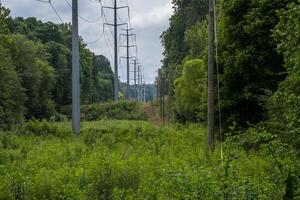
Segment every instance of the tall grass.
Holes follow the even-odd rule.
[[[113,199],[276,199],[282,199],[285,192],[286,182],[286,170],[279,167],[290,169],[297,164],[292,165],[288,156],[282,166],[275,162],[273,157],[265,150],[257,151],[245,151],[238,142],[233,139],[224,143],[224,160],[220,159],[219,146],[210,155],[206,150],[205,131],[203,127],[195,125],[183,126],[179,125],[167,128],[159,128],[142,121],[103,121],[83,122],[81,136],[71,135],[69,123],[30,122],[15,132],[0,134],[0,199],[6,200],[15,199]],[[279,156],[277,162],[281,162]]]

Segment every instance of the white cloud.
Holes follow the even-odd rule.
[[[156,7],[149,11],[144,13],[139,13],[138,15],[134,15],[132,22],[133,26],[139,28],[143,28],[149,26],[153,26],[160,25],[164,23],[169,19],[173,12],[172,5],[173,4],[169,1],[170,2],[166,2],[166,4],[160,7]]]

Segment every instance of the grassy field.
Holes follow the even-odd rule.
[[[214,152],[210,154],[206,151],[205,128],[195,125],[177,125],[167,128],[161,128],[142,121],[103,121],[83,122],[81,135],[72,135],[70,131],[70,123],[30,122],[13,132],[0,133],[0,200],[21,199],[101,199],[105,200],[114,199],[275,199],[282,199],[286,191],[287,179],[293,166],[297,166],[292,159],[286,156],[282,157],[276,151],[276,143],[261,147],[259,151],[244,150],[242,141],[238,139],[229,139],[223,145],[223,159],[221,159],[220,144],[216,148]]]

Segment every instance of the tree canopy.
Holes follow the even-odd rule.
[[[71,104],[71,39],[72,37],[70,24],[55,24],[51,22],[43,22],[32,17],[26,19],[19,17],[15,18],[11,18],[9,9],[5,8],[0,4],[0,53],[1,61],[0,73],[1,77],[0,92],[0,128],[6,129],[15,124],[21,123],[23,119],[48,119],[56,115],[63,107]],[[113,89],[113,73],[108,59],[103,56],[96,55],[87,48],[82,38],[80,41],[80,59],[81,103],[88,104],[102,102],[112,99]]]

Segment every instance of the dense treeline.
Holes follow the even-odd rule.
[[[278,135],[285,141],[289,141],[299,149],[299,130],[300,124],[299,120],[300,114],[299,105],[300,93],[299,89],[300,45],[299,34],[300,0],[219,0],[217,4],[217,36],[222,120],[226,129],[234,125],[243,129],[255,125]],[[176,119],[182,122],[189,121],[200,121],[205,122],[206,108],[206,79],[208,23],[206,18],[208,1],[197,1],[189,0],[179,1],[173,0],[175,12],[170,21],[170,28],[161,36],[165,49],[163,63],[159,83],[165,85],[163,94],[168,94],[169,99],[176,98],[172,103]],[[171,83],[171,87],[166,86]]]
[[[10,17],[10,11],[0,5],[0,60],[1,58],[0,69],[0,128],[8,129],[13,125],[20,123],[24,119],[48,119],[53,116],[61,110],[63,106],[70,105],[71,101],[71,24],[56,24],[49,22],[45,23],[33,18],[24,19],[19,17],[14,19]],[[82,39],[80,41],[80,58],[81,100],[82,104],[98,103],[112,99],[113,81],[113,73],[111,69],[109,60],[105,57],[101,55],[97,56],[89,50]]]
[[[241,147],[248,153],[255,152],[259,154],[263,151],[261,147],[267,145],[272,146],[273,150],[267,153],[276,161],[276,156],[281,151],[283,157],[295,156],[298,160],[300,153],[300,72],[300,39],[299,35],[300,25],[300,0],[219,0],[217,4],[217,56],[220,85],[220,101],[222,125],[222,135],[225,143],[231,140],[232,134],[241,139]],[[162,42],[165,48],[163,64],[157,80],[159,88],[167,101],[170,117],[170,108],[174,113],[173,118],[180,122],[199,122],[206,123],[207,103],[207,71],[208,21],[206,17],[207,13],[208,1],[186,0],[180,1],[174,0],[174,14],[170,20],[170,27],[162,36]],[[285,191],[283,196],[274,195],[279,199],[298,199],[300,186],[299,165],[295,162],[282,161],[280,169],[285,185]],[[217,99],[218,95],[216,86],[216,107],[216,121],[219,120]],[[231,199],[226,194],[223,199]],[[232,186],[233,182],[226,186]],[[259,199],[269,199],[260,197]]]

